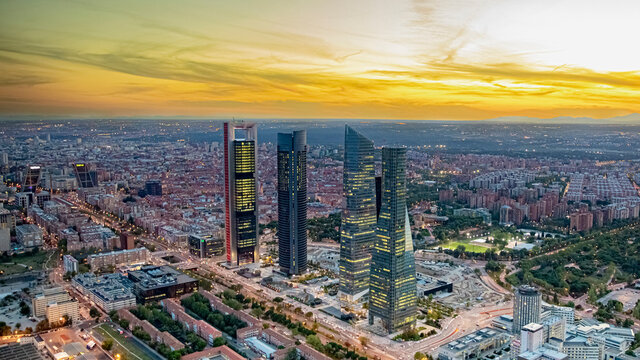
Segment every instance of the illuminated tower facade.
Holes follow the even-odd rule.
[[[369,289],[369,274],[371,262],[371,250],[375,239],[376,217],[375,175],[374,160],[374,143],[350,127],[345,125],[345,142],[343,176],[343,185],[344,201],[342,214],[340,248],[339,273],[339,283],[340,299],[345,303],[357,302],[366,299]]]
[[[228,264],[238,266],[259,261],[258,230],[257,179],[256,159],[257,137],[257,128],[256,124],[240,123],[224,123],[224,132],[225,216],[225,236]]]
[[[415,262],[406,202],[406,148],[382,148],[382,157],[381,206],[376,231],[376,239],[372,255],[369,306],[369,320],[372,325],[375,318],[380,318],[385,329],[390,333],[415,325],[417,308],[417,302],[415,268]]]
[[[278,194],[278,226],[279,264],[281,271],[291,275],[298,275],[304,273],[307,269],[307,192],[306,159],[307,147],[305,130],[295,131],[291,134],[279,132],[277,142],[278,180],[277,184]]]

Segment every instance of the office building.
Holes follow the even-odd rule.
[[[133,290],[135,285],[126,277],[118,273],[106,274],[101,276],[97,276],[91,273],[84,273],[74,276],[72,283],[73,287],[87,297],[100,308],[106,312],[119,309],[132,307],[136,305],[136,297]]]
[[[41,170],[40,166],[29,166],[27,169],[26,174],[23,181],[21,192],[28,192],[35,193],[39,184],[41,176]]]
[[[189,242],[189,249],[190,253],[198,257],[203,258],[207,258],[216,256],[220,256],[224,254],[224,243],[223,239],[219,236],[210,234],[206,235],[190,234],[188,242]]]
[[[374,143],[350,127],[345,125],[345,142],[343,176],[343,187],[344,199],[342,215],[340,246],[339,275],[339,291],[341,300],[345,302],[356,302],[366,299],[369,291],[369,277],[371,262],[371,251],[374,243],[377,214],[376,209],[376,194],[374,158]]]
[[[35,195],[34,203],[38,205],[38,207],[43,208],[44,206],[44,202],[49,201],[51,200],[51,196],[49,192],[47,191],[41,191],[36,194]]]
[[[67,254],[63,256],[63,261],[64,269],[65,273],[78,273],[78,261],[72,256]]]
[[[478,359],[482,359],[484,355],[492,355],[494,351],[500,351],[509,346],[511,337],[508,333],[494,329],[488,328],[483,328],[469,334],[440,346],[437,350],[437,358],[440,360],[465,360],[474,358]]]
[[[390,333],[415,325],[417,309],[417,294],[414,256],[406,202],[406,148],[382,148],[382,193],[381,208],[376,231],[376,240],[371,261],[369,313],[369,320],[372,325],[375,318],[380,318],[385,329]]]
[[[11,250],[11,238],[10,233],[11,229],[12,217],[10,211],[4,208],[2,203],[0,203],[0,254]]]
[[[31,248],[35,247],[42,246],[43,242],[43,233],[41,229],[37,225],[33,224],[25,224],[16,227],[16,238],[19,243],[26,248]]]
[[[149,252],[147,248],[142,247],[129,250],[124,250],[88,255],[87,262],[93,271],[110,266],[114,266],[138,264],[142,264],[146,263],[149,257]]]
[[[91,170],[88,164],[81,163],[77,163],[73,165],[74,171],[78,184],[78,188],[93,188],[98,186],[97,173],[93,170]]]
[[[307,269],[307,187],[306,164],[307,145],[306,140],[306,131],[300,130],[291,134],[283,133],[278,133],[277,154],[278,178],[277,182],[278,202],[278,223],[279,265],[282,272],[291,275],[298,275],[304,273]]]
[[[516,288],[515,295],[513,317],[513,327],[512,331],[516,334],[526,325],[532,323],[540,323],[541,310],[541,295],[539,291],[532,287],[527,285],[524,285]]]
[[[240,124],[224,123],[224,182],[225,194],[225,236],[228,265],[238,266],[259,261],[258,228],[257,178],[256,159],[257,137],[257,128],[255,124],[239,123]]]
[[[128,277],[134,284],[134,290],[136,294],[138,302],[143,303],[150,301],[156,301],[170,297],[179,297],[185,294],[193,292],[198,289],[198,281],[181,272],[174,269],[169,266],[145,266],[138,270],[128,272]]]
[[[574,324],[575,312],[574,308],[554,305],[552,305],[551,308],[551,315],[553,316],[557,316],[563,318],[565,321],[566,325],[570,325]]]
[[[162,184],[160,180],[150,180],[145,183],[145,189],[146,195],[157,196],[162,196]]]

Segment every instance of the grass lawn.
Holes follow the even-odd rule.
[[[125,354],[126,358],[130,360],[154,360],[154,358],[146,354],[147,350],[129,339],[120,334],[107,324],[103,324],[93,329],[106,338],[113,338],[114,340],[111,352],[114,354],[118,353]],[[101,344],[97,344],[97,346],[101,346]]]
[[[0,270],[4,272],[3,275],[10,275],[28,272],[34,270],[42,270],[45,262],[52,251],[47,252],[43,251],[39,251],[36,255],[24,254],[11,257],[6,261],[0,262]],[[52,255],[52,262],[57,260],[56,256]]]
[[[449,249],[454,250],[459,246],[461,245],[465,247],[465,251],[478,253],[482,253],[486,252],[489,248],[490,247],[481,246],[469,243],[463,242],[454,241],[450,241],[445,244],[438,245],[438,247],[442,247],[444,249]]]

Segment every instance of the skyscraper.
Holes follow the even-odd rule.
[[[225,233],[227,260],[229,264],[238,266],[259,261],[258,230],[257,177],[256,163],[257,129],[256,124],[242,123],[224,123],[224,163],[225,185]]]
[[[343,182],[344,204],[342,214],[339,269],[340,293],[340,299],[345,302],[356,302],[365,298],[369,290],[369,275],[371,260],[371,251],[375,238],[376,216],[375,175],[374,160],[374,143],[350,127],[345,125],[345,140]]]
[[[81,163],[77,163],[73,166],[79,188],[92,188],[98,186],[97,179],[97,175],[95,170],[91,170],[88,164]]]
[[[524,285],[517,288],[515,292],[514,308],[513,313],[513,334],[519,334],[523,327],[531,323],[540,323],[541,307],[541,293],[536,289],[528,285]]]
[[[382,148],[382,192],[381,206],[376,231],[376,240],[372,255],[370,281],[369,320],[372,325],[376,316],[382,320],[384,328],[391,333],[415,325],[417,306],[417,295],[415,271],[415,262],[406,202],[406,148]]]
[[[278,133],[277,144],[278,178],[277,186],[278,192],[278,226],[279,260],[280,269],[284,272],[293,275],[304,273],[307,268],[307,192],[306,159],[307,147],[305,129],[291,133]]]
[[[29,166],[26,171],[26,174],[23,183],[22,192],[35,192],[37,187],[39,184],[41,176],[41,170],[40,166]]]

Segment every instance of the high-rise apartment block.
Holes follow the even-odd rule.
[[[298,275],[304,273],[307,269],[307,187],[306,164],[307,145],[305,129],[291,133],[278,133],[277,151],[278,177],[277,183],[278,199],[278,232],[279,254],[279,264],[281,271],[291,275]]]
[[[259,262],[258,226],[257,179],[256,153],[257,145],[257,128],[255,124],[239,123],[224,123],[224,132],[225,216],[225,233],[227,256],[227,261],[230,265],[237,266],[249,263]]]

